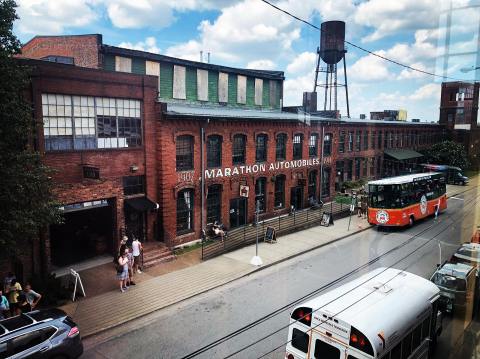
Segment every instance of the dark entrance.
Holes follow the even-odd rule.
[[[124,208],[125,216],[125,220],[126,234],[132,241],[134,237],[139,239],[142,242],[146,240],[146,220],[148,211],[153,211],[157,209],[157,204],[149,199],[145,196],[140,196],[142,197],[137,197],[125,199],[125,204]]]
[[[303,186],[298,186],[296,187],[292,187],[291,190],[291,206],[294,206],[295,209],[301,209],[304,207],[303,198],[304,190]]]
[[[51,256],[52,264],[56,266],[64,266],[82,261],[97,256],[113,252],[113,227],[114,229],[112,210],[112,205],[104,203],[105,205],[88,209],[80,205],[72,205],[77,207],[77,209],[70,210],[66,208],[66,213],[64,213],[64,224],[50,226]]]
[[[233,228],[245,225],[247,221],[247,199],[242,197],[240,198],[230,199],[230,227]]]

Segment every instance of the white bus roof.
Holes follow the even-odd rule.
[[[400,184],[409,183],[416,179],[427,176],[431,176],[436,174],[440,174],[437,172],[427,172],[423,173],[411,174],[407,175],[394,177],[377,180],[368,182],[368,185],[385,185]]]
[[[423,313],[428,312],[432,300],[438,296],[439,288],[433,283],[428,280],[413,274],[393,268],[379,268],[375,270],[320,296],[298,306],[312,308],[313,314],[312,327],[321,326],[325,316],[332,317],[338,321],[339,325],[352,326],[364,334],[370,341],[375,351],[380,355],[385,350],[389,350],[410,326],[421,324],[418,317]],[[384,349],[378,334],[382,334],[386,344]],[[346,331],[350,332],[349,326]]]

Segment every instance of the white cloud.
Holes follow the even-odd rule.
[[[293,78],[286,79],[284,82],[284,105],[287,106],[301,105],[303,100],[303,92],[308,91],[312,91],[313,87],[314,79],[314,72],[312,71],[311,73],[300,76]]]
[[[259,59],[261,60],[257,60],[251,61],[249,62],[246,67],[249,69],[271,70],[275,69],[276,65],[273,61],[266,59]]]
[[[386,61],[379,58],[371,54],[369,54],[361,58],[348,68],[347,69],[347,74],[353,79],[357,81],[364,82],[371,82],[387,80],[393,78],[393,74],[388,69]],[[383,50],[378,52],[379,55],[385,56],[385,52]]]
[[[428,99],[436,100],[435,104],[439,104],[440,102],[441,85],[436,83],[429,83],[417,89],[414,93],[409,96],[409,99],[412,100],[416,101]]]
[[[235,65],[243,66],[247,63],[259,59],[270,59],[275,62],[280,58],[290,58],[293,54],[292,43],[300,37],[300,24],[286,15],[279,13],[272,13],[272,8],[257,0],[245,0],[229,7],[223,8],[221,13],[215,21],[211,22],[207,20],[202,21],[198,27],[199,33],[198,39],[193,39],[187,42],[168,48],[165,53],[172,56],[190,59],[198,59],[199,51],[211,52],[212,58]]]
[[[17,0],[18,7],[17,11],[20,18],[15,25],[22,34],[32,34],[53,35],[62,33],[67,28],[86,26],[94,21],[97,17],[94,10],[94,2],[87,0],[51,1],[49,0]]]
[[[295,57],[291,63],[287,65],[286,71],[291,74],[295,74],[304,73],[308,71],[312,71],[316,65],[317,54],[311,52],[303,52]]]
[[[415,79],[419,79],[427,77],[428,75],[419,71],[410,70],[405,68],[401,72],[397,77],[398,80],[403,80],[408,79],[406,80]],[[410,65],[412,66],[410,67],[424,71],[428,71],[428,69],[421,63],[414,63]]]
[[[154,53],[160,53],[160,49],[157,45],[156,43],[156,39],[153,37],[147,37],[144,41],[140,41],[134,44],[135,43],[127,42],[123,42],[118,45],[120,47],[136,50],[144,51]]]

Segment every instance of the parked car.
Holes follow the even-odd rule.
[[[425,171],[429,171],[438,172],[444,173],[447,183],[452,184],[457,184],[466,185],[469,181],[468,177],[463,175],[461,168],[452,166],[445,165],[427,164],[421,164]]]
[[[468,299],[473,298],[475,294],[476,282],[476,270],[473,266],[462,263],[446,263],[438,269],[432,276],[430,280],[440,288],[440,297],[439,302],[442,309],[449,313],[453,313],[456,308],[462,308],[467,307],[470,302],[474,303]]]
[[[47,310],[38,310],[6,319],[0,321],[0,358],[78,358],[83,352],[83,346],[78,327],[66,313],[58,309],[49,309]]]
[[[471,265],[477,268],[477,270],[480,269],[480,244],[476,243],[464,243],[454,254],[452,257],[452,261],[459,262]]]

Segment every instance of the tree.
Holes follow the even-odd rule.
[[[463,169],[467,168],[469,164],[466,151],[463,145],[452,141],[444,141],[436,144],[421,152],[425,156],[425,160],[429,163],[436,164],[440,164],[454,166],[459,167]]]
[[[16,3],[12,0],[0,0],[0,177],[1,181],[0,194],[0,255],[11,256],[26,250],[19,245],[39,238],[40,231],[50,224],[57,223],[62,219],[52,192],[51,171],[42,162],[41,154],[33,148],[35,125],[33,118],[31,105],[25,100],[25,92],[28,87],[30,69],[13,57],[21,51],[20,43],[13,33],[13,22],[18,18],[16,14]]]

